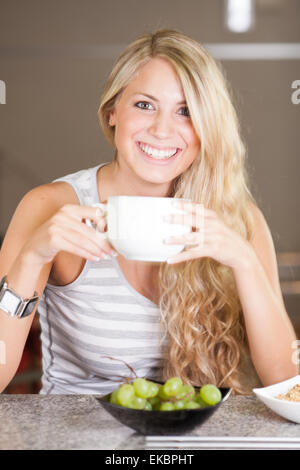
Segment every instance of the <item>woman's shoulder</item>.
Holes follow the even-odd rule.
[[[67,182],[56,182],[54,183],[46,183],[35,187],[31,189],[22,197],[17,206],[11,222],[21,221],[25,219],[29,225],[37,226],[46,221],[66,204],[80,204],[72,187]]]
[[[256,234],[261,231],[265,232],[265,233],[269,232],[269,228],[265,217],[262,210],[257,204],[254,200],[249,200],[247,204],[247,210],[248,214],[252,220],[253,228],[253,233]]]
[[[261,251],[268,247],[272,249],[273,247],[273,242],[271,232],[262,209],[257,205],[255,201],[249,200],[247,204],[247,214],[251,221],[251,227],[252,225],[251,234],[251,244],[257,249]]]
[[[23,198],[21,202],[24,206],[25,203],[28,206],[33,205],[37,205],[42,204],[44,208],[59,208],[66,204],[79,204],[76,194],[71,186],[67,182],[61,181],[56,182],[46,183],[35,187],[28,191]]]
[[[251,202],[249,207],[253,220],[253,229],[252,238],[250,242],[267,275],[279,296],[281,296],[277,263],[277,258],[275,246],[270,228],[262,211],[255,203]]]
[[[87,182],[91,183],[90,179],[92,178],[93,172],[97,167],[90,169],[84,169],[64,176],[47,183],[34,187],[25,194],[18,205],[18,211],[25,211],[27,214],[32,211],[32,216],[42,213],[43,216],[49,217],[55,212],[65,205],[70,204],[80,204],[80,199],[77,188],[82,186],[85,187]]]

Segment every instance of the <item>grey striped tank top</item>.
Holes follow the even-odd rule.
[[[160,331],[160,312],[157,305],[134,289],[125,277],[116,258],[95,262],[87,261],[79,277],[73,283],[63,286],[55,286],[47,284],[40,301],[38,309],[41,331],[42,357],[42,387],[39,394],[105,394],[116,388],[130,373],[129,369],[121,362],[109,359],[111,357],[125,361],[134,369],[137,375],[155,380],[161,379],[162,365],[166,343]],[[97,170],[106,163],[80,171],[55,180],[69,183],[76,193],[80,204],[89,205],[99,201],[97,182]]]

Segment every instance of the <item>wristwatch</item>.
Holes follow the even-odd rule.
[[[39,298],[37,292],[34,292],[34,296],[30,298],[24,299],[18,294],[10,288],[8,286],[6,280],[6,275],[0,280],[0,308],[7,313],[12,317],[24,318],[32,313],[37,302]]]

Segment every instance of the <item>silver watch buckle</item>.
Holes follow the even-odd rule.
[[[22,315],[28,302],[26,300],[22,300],[19,305],[15,315],[16,316],[20,318],[23,316],[24,315]]]

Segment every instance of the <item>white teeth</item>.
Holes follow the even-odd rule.
[[[177,148],[172,151],[157,150],[152,148],[147,145],[140,143],[139,144],[140,148],[147,154],[154,158],[161,159],[166,159],[172,157],[177,152]]]

